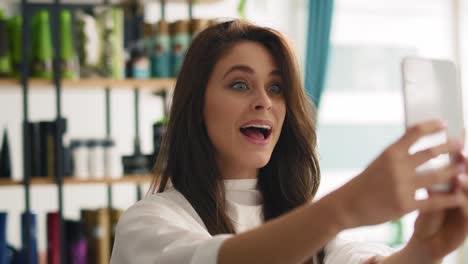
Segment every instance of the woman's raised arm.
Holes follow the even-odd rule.
[[[359,175],[345,185],[316,202],[300,207],[253,230],[227,239],[222,245],[219,252],[218,263],[301,263],[315,254],[338,233],[344,229],[367,225],[379,224],[390,220],[397,219],[410,212],[418,209],[422,212],[440,210],[460,206],[466,199],[461,192],[449,193],[442,195],[435,195],[423,200],[416,200],[415,195],[416,190],[422,188],[428,188],[436,184],[446,183],[464,171],[464,166],[454,164],[425,174],[417,174],[415,168],[432,158],[445,153],[455,153],[460,151],[462,147],[462,142],[451,141],[439,146],[409,155],[409,148],[420,138],[442,130],[446,127],[440,121],[429,121],[416,126],[410,129],[397,141],[389,147]],[[399,255],[403,257],[403,251]]]

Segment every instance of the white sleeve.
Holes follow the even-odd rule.
[[[116,235],[110,264],[147,264],[154,263],[167,264],[171,263],[190,264],[216,264],[219,249],[223,242],[232,235],[228,234],[212,236],[207,232],[193,231],[191,227],[180,220],[181,216],[164,207],[156,208],[160,210],[156,215],[154,205],[149,208],[144,203],[140,203],[128,210],[120,219],[116,231]]]
[[[369,259],[374,256],[387,256],[391,254],[397,250],[382,244],[367,242],[361,242],[345,240],[340,238],[336,238],[329,242],[325,248],[325,257],[324,264],[361,264]]]

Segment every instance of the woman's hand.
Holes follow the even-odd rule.
[[[402,263],[423,264],[434,264],[441,263],[443,258],[464,243],[468,230],[468,219],[466,211],[463,207],[420,213],[415,224],[413,236],[402,250],[384,258],[380,261],[375,263],[384,264]],[[430,195],[435,196],[440,195],[440,193],[434,193]],[[465,184],[465,193],[468,188],[468,184]]]
[[[434,195],[422,200],[415,200],[415,191],[421,188],[428,188],[437,184],[446,184],[456,175],[464,171],[464,166],[452,165],[429,172],[417,173],[416,168],[431,159],[441,154],[450,153],[454,154],[460,152],[463,144],[457,141],[450,141],[444,144],[414,153],[409,155],[409,148],[418,140],[423,137],[443,130],[446,126],[441,122],[436,120],[422,123],[409,129],[400,139],[390,146],[359,175],[333,193],[336,199],[336,204],[343,212],[344,229],[364,225],[373,225],[396,219],[414,210],[425,212],[457,207],[466,199],[460,192],[441,195]]]
[[[415,224],[413,236],[407,246],[410,254],[418,256],[419,259],[427,259],[429,264],[429,260],[435,261],[440,260],[447,255],[463,244],[468,233],[468,179],[466,173],[458,176],[454,182],[454,188],[453,192],[462,194],[465,199],[462,205],[456,208],[443,210],[439,210],[421,213],[418,217]],[[468,160],[459,153],[458,161],[465,165],[468,172]],[[442,195],[441,193],[433,192],[429,196],[435,196]]]

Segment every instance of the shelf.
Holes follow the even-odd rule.
[[[169,90],[174,88],[176,80],[172,78],[139,79],[117,79],[95,78],[88,79],[68,80],[62,80],[62,87],[66,89],[94,89],[99,88],[99,89],[108,87],[113,88],[135,88],[150,89],[154,91]],[[48,87],[53,87],[53,80],[31,78],[29,81],[29,87],[33,89]],[[21,86],[21,81],[14,78],[0,78],[0,87],[10,87]]]
[[[61,0],[60,3],[64,5],[71,4],[82,4],[87,5],[100,4],[104,4],[106,0]],[[53,0],[29,0],[28,3],[41,4],[53,4]],[[217,2],[221,2],[223,0],[194,0],[193,3],[196,4],[213,3]],[[166,0],[166,3],[187,3],[187,0]],[[142,0],[139,2],[146,3],[158,3],[161,1],[159,0]],[[125,1],[123,0],[109,0],[110,5],[111,4],[119,4]],[[6,0],[6,2],[10,4],[17,3],[17,4],[21,2],[21,0]]]
[[[117,179],[106,178],[100,179],[80,179],[72,177],[64,177],[64,185],[72,185],[95,184],[109,184],[132,183],[151,183],[153,175],[127,175]],[[45,178],[33,177],[30,182],[31,185],[51,185],[56,184],[55,180],[50,178]],[[9,186],[22,185],[23,183],[22,181],[18,181],[7,179],[0,179],[0,186]]]

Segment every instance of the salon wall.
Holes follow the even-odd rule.
[[[105,97],[104,90],[67,90],[62,93],[62,115],[68,119],[68,129],[65,139],[74,138],[103,138],[105,134]],[[305,0],[283,1],[278,0],[272,1],[247,1],[247,16],[254,22],[276,28],[288,35],[301,55],[304,41],[303,25],[296,26],[305,16]],[[13,179],[22,179],[22,145],[21,141],[22,103],[22,96],[20,87],[2,87],[0,93],[0,128],[7,127],[13,164]],[[111,92],[112,136],[116,141],[120,155],[130,155],[133,151],[134,127],[133,90],[116,89]],[[79,219],[79,208],[94,208],[107,206],[106,186],[101,185],[64,186],[64,214],[66,218]],[[22,187],[0,187],[0,211],[8,210],[8,241],[15,247],[21,247],[19,217],[24,208],[24,192]],[[45,212],[58,210],[56,186],[32,186],[31,191],[31,207],[38,215],[38,244],[41,251],[46,249]],[[146,91],[141,91],[140,102],[140,133],[143,153],[152,153],[152,136],[151,125],[162,117],[162,100]],[[31,90],[29,99],[30,105],[29,112],[31,121],[50,120],[55,117],[55,94],[51,87]],[[237,17],[237,0],[224,0],[206,4],[195,4],[193,11],[194,17],[205,18],[226,17]],[[125,209],[136,201],[136,187],[131,184],[119,184],[113,186],[113,203],[115,207]],[[171,21],[188,18],[188,10],[186,5],[167,1],[166,20]],[[153,3],[145,7],[145,20],[152,22],[159,20],[159,4]],[[0,1],[0,7],[5,10],[8,16],[18,8],[11,4],[19,1]],[[147,185],[142,187],[147,190]]]
[[[399,72],[394,70],[398,66],[399,58],[405,54],[418,54],[424,56],[454,59],[454,45],[452,11],[452,1],[442,0],[336,0],[327,89],[321,105],[318,130],[320,158],[323,170],[322,181],[318,196],[322,196],[358,174],[367,164],[391,142],[397,139],[404,132]],[[307,0],[256,0],[247,2],[247,17],[253,21],[276,28],[290,36],[302,66],[304,61],[305,39],[305,28]],[[105,131],[104,92],[99,90],[81,91],[66,90],[63,94],[63,112],[70,122],[67,137],[104,137]],[[22,98],[19,88],[11,87],[0,90],[0,127],[8,127],[13,159],[14,179],[22,178],[20,127],[22,116]],[[117,142],[119,152],[126,155],[132,153],[133,129],[133,103],[132,90],[114,90],[112,94],[112,133]],[[92,208],[106,206],[106,186],[64,186],[65,217],[78,218],[79,208],[86,207]],[[10,212],[8,224],[8,240],[16,247],[20,246],[19,214],[24,208],[24,194],[21,187],[0,188],[0,209]],[[144,152],[152,152],[151,124],[162,116],[161,99],[143,91],[141,98],[140,114],[142,147]],[[45,212],[57,209],[56,188],[52,186],[34,186],[31,193],[32,207],[39,215],[39,246],[42,251],[46,248],[45,233]],[[30,114],[32,120],[51,119],[55,116],[54,94],[51,89],[32,90],[30,98]],[[194,7],[194,16],[206,18],[237,16],[237,0],[225,0],[209,4],[201,4]],[[120,184],[113,187],[115,207],[124,209],[134,203],[136,198],[135,186],[130,184]],[[342,235],[364,239],[385,240],[386,226],[354,230]],[[468,25],[468,18],[461,16],[460,55],[462,66],[468,64]],[[185,18],[188,11],[186,6],[181,4],[168,4],[166,14],[169,21]],[[158,3],[145,7],[145,16],[148,21],[158,21],[160,12]],[[414,214],[405,218],[405,237],[409,238]],[[460,0],[460,14],[468,14],[468,0]],[[451,256],[445,263],[454,263],[455,256]],[[468,71],[463,71],[464,80],[468,80]],[[465,91],[465,102],[468,96]],[[375,236],[376,232],[383,236]],[[1,1],[0,6],[6,3]]]

